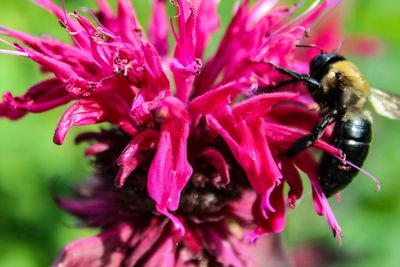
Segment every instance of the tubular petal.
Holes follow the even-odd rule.
[[[157,151],[149,169],[148,184],[149,195],[155,200],[160,210],[166,212],[167,209],[172,210],[176,210],[179,205],[180,194],[192,174],[192,168],[187,159],[187,140],[189,133],[189,123],[183,119],[172,116],[167,118],[162,127]]]
[[[125,257],[125,254],[127,250],[127,244],[132,234],[132,227],[128,224],[120,224],[94,237],[75,241],[66,246],[52,265],[53,267],[66,266],[73,267],[96,266],[102,266],[117,267],[121,265]]]

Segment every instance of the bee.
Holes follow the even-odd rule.
[[[367,157],[372,137],[372,118],[364,108],[365,104],[369,98],[375,110],[381,115],[393,119],[400,119],[400,97],[392,95],[377,89],[372,88],[356,66],[341,55],[334,53],[324,53],[321,48],[321,54],[316,56],[309,63],[310,74],[301,74],[288,69],[277,66],[271,63],[277,71],[293,78],[288,82],[304,82],[311,96],[318,106],[322,119],[311,129],[310,133],[300,138],[290,146],[284,156],[291,157],[311,146],[323,135],[324,131],[330,124],[335,123],[332,135],[331,144],[343,152],[347,160],[360,168]],[[325,151],[321,157],[318,169],[319,183],[325,195],[329,197],[345,188],[357,174],[359,170],[334,157]],[[316,47],[312,45],[297,45],[303,47]]]

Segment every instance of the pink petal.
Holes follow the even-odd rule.
[[[314,111],[309,110],[304,106],[296,102],[287,103],[274,106],[268,114],[268,118],[272,119],[280,124],[294,128],[301,129],[308,131],[313,127],[321,120],[321,116],[320,116]],[[329,127],[325,132],[324,137],[329,139],[331,135]],[[297,116],[293,116],[294,113]]]
[[[240,93],[241,87],[242,84],[235,82],[230,83],[219,86],[192,100],[188,108],[191,110],[197,111],[203,114],[209,114],[214,112],[214,110],[223,106],[230,104],[233,99]]]
[[[22,117],[26,114],[26,112],[18,110],[15,109],[3,103],[0,103],[0,117],[5,117],[12,120],[16,120],[21,118]]]
[[[301,26],[305,27],[309,27],[310,25],[311,24],[316,21],[318,17],[320,17],[323,12],[329,12],[333,10],[341,1],[342,0],[323,0],[323,3],[320,5],[307,16],[300,24]],[[317,1],[315,2],[319,2],[321,1]]]
[[[111,58],[111,56],[107,46],[103,45],[105,44],[103,39],[104,37],[100,34],[98,29],[94,27],[91,23],[87,18],[80,15],[75,11],[73,15],[79,23],[83,30],[83,34],[85,34],[90,41],[90,49],[85,57],[93,57],[94,61],[100,68],[100,69],[109,70]]]
[[[6,93],[3,98],[5,103],[10,107],[17,110],[30,112],[37,113],[44,112],[57,107],[65,104],[71,101],[72,97],[66,92],[65,88],[65,84],[57,79],[53,78],[41,82],[31,87],[25,95],[18,97],[13,97],[10,93]]]
[[[239,153],[240,147],[238,142],[239,136],[239,132],[236,130],[239,126],[232,114],[230,107],[226,106],[215,116],[211,115],[206,115],[206,120],[208,125],[224,138],[225,141],[234,155]]]
[[[303,153],[295,157],[295,163],[302,171],[306,173],[310,180],[312,186],[313,192],[313,200],[316,211],[320,216],[324,215],[327,221],[333,232],[334,236],[341,240],[341,229],[336,219],[327,199],[319,185],[318,180],[318,173],[317,175],[318,164],[312,156],[308,153]]]
[[[149,27],[150,39],[151,43],[154,45],[158,52],[161,57],[168,55],[168,34],[169,30],[168,25],[169,25],[167,16],[167,12],[164,0],[153,0],[154,4],[153,5],[152,15]]]
[[[177,233],[179,239],[183,237],[185,235],[186,231],[185,227],[181,219],[174,215],[165,208],[161,207],[160,205],[156,204],[156,211],[165,216],[173,223],[175,232],[174,231],[174,236],[176,232]]]
[[[318,25],[314,31],[311,37],[307,42],[314,44],[321,48],[326,52],[335,52],[337,48],[339,48],[345,37],[342,27],[341,22],[345,19],[341,11],[340,13],[338,8],[333,14],[329,14],[329,18],[322,20]],[[307,55],[306,61],[309,61],[320,53],[317,49],[306,49]]]
[[[237,45],[237,41],[235,41],[236,35],[241,33],[240,30],[242,24],[243,24],[248,11],[248,1],[244,1],[236,13],[231,22],[224,36],[219,45],[219,47],[213,58],[211,58],[203,68],[197,79],[195,86],[194,96],[199,96],[203,94],[213,87],[217,78],[221,73],[223,68],[228,65],[233,56],[242,45]]]
[[[90,47],[89,40],[79,33],[83,30],[82,29],[77,22],[69,19],[67,14],[65,10],[62,9],[58,6],[51,0],[31,0],[45,9],[49,11],[54,15],[55,15],[60,22],[65,26],[67,30],[70,34],[75,44],[83,49],[87,49]]]
[[[123,218],[115,218],[115,211],[118,210],[122,211],[120,206],[123,201],[122,197],[113,193],[101,191],[100,193],[98,190],[95,192],[90,192],[92,195],[87,198],[71,199],[66,199],[58,197],[54,197],[55,201],[59,207],[68,212],[73,214],[82,220],[84,225],[88,226],[97,227],[103,227],[114,223]]]
[[[272,60],[275,56],[281,58],[285,58],[286,52],[284,49],[270,53],[271,43],[267,42],[274,26],[285,18],[288,9],[277,8],[276,10],[270,11],[276,2],[271,0],[266,0],[262,1],[258,1],[252,9],[250,6],[249,1],[245,1],[240,5],[225,34],[221,42],[217,51],[211,60],[205,65],[196,81],[194,95],[197,96],[203,94],[215,85],[217,81],[221,83],[227,83],[241,77],[249,80],[255,78],[255,62],[262,60]],[[297,39],[293,38],[290,42],[286,40],[277,42],[276,46],[283,47],[289,46],[292,50]],[[265,81],[268,80],[268,73],[257,73],[257,82],[261,79]]]
[[[204,243],[207,244],[207,248],[211,254],[215,256],[224,266],[234,266],[243,267],[250,266],[251,259],[246,257],[248,252],[245,248],[247,244],[243,244],[243,248],[239,242],[232,243],[236,237],[230,239],[231,234],[225,225],[221,224],[214,224],[216,225],[204,226],[202,234],[202,238],[205,239]]]
[[[224,139],[227,143],[236,159],[243,167],[252,186],[257,193],[264,193],[282,177],[278,167],[271,153],[264,131],[265,123],[263,119],[255,117],[254,119],[250,118],[246,120],[240,118],[236,120],[230,112],[230,108],[226,105],[225,109],[221,109],[215,116],[207,115],[207,121],[211,127],[215,129]],[[245,112],[242,116],[246,116]]]
[[[275,187],[272,191],[270,198],[271,205],[274,209],[274,211],[266,211],[268,217],[268,219],[265,219],[265,216],[261,213],[266,212],[261,210],[263,207],[262,202],[263,200],[259,197],[257,202],[254,203],[253,214],[257,222],[258,228],[252,233],[247,237],[254,242],[258,238],[263,235],[267,233],[279,233],[284,230],[285,224],[285,203],[283,195],[283,183]]]
[[[55,261],[52,265],[54,267],[64,266],[73,267],[86,267],[90,266],[92,267],[99,266],[117,267],[121,265],[125,257],[125,254],[128,249],[127,244],[133,232],[131,226],[127,224],[121,224],[113,228],[107,230],[96,236],[90,238],[82,239],[72,242],[63,249]]]
[[[93,101],[89,100],[81,100],[68,108],[64,113],[58,124],[56,131],[54,135],[54,143],[59,144],[63,143],[67,133],[72,126],[80,126],[93,124],[98,123],[104,120],[104,111],[99,104]]]
[[[254,219],[252,213],[253,205],[256,200],[257,196],[257,194],[252,190],[242,191],[242,196],[240,200],[233,202],[228,203],[230,208],[231,206],[230,212],[232,212],[234,218],[238,218],[239,220],[244,222],[247,223],[252,223]]]
[[[271,108],[275,104],[285,101],[296,100],[294,99],[300,95],[296,93],[281,92],[283,93],[268,93],[255,96],[241,102],[233,107],[233,112],[236,117],[241,119],[254,118],[260,117],[265,115]]]
[[[300,175],[295,167],[289,162],[283,161],[282,166],[282,172],[284,177],[290,188],[289,193],[288,191],[289,199],[289,207],[294,209],[296,201],[301,198],[303,192],[303,188],[302,181]]]
[[[203,252],[204,246],[200,235],[199,237],[196,230],[193,226],[194,229],[191,229],[189,226],[184,236],[182,238],[182,242],[187,250],[191,252],[189,253],[195,257],[201,257]]]
[[[58,78],[64,82],[72,81],[75,83],[79,84],[82,90],[92,88],[92,90],[94,85],[80,77],[78,71],[80,72],[83,70],[78,70],[72,67],[68,64],[59,60],[41,53],[29,48],[18,46],[18,50],[27,53],[29,57],[34,61],[39,64],[45,69],[54,73]]]
[[[61,62],[66,65],[68,65],[69,70],[82,77],[92,77],[93,67],[100,67],[101,69],[100,73],[110,72],[110,66],[107,65],[106,60],[99,55],[98,48],[95,41],[94,42],[95,33],[91,34],[86,34],[87,39],[91,40],[93,50],[84,50],[74,46],[62,42],[53,38],[45,37],[38,37],[24,33],[5,28],[0,26],[0,30],[2,34],[9,36],[22,42],[30,47],[32,49],[22,53],[25,53],[34,60],[36,57],[37,62],[42,64],[42,70],[52,72],[53,69],[49,63],[50,58],[57,62]],[[17,44],[15,49],[22,51],[27,50],[18,45]],[[39,58],[45,56],[47,57],[47,62]],[[54,70],[58,75],[57,67]],[[75,16],[81,17],[76,14]]]
[[[147,257],[147,258],[153,254],[164,254],[166,251],[155,249],[154,248],[158,246],[160,242],[166,242],[165,237],[161,237],[165,232],[169,230],[169,226],[167,226],[165,221],[163,222],[158,219],[160,218],[153,218],[148,225],[144,231],[139,231],[130,242],[130,246],[134,248],[130,254],[124,262],[123,266],[135,266],[141,261]]]
[[[175,210],[179,207],[180,194],[192,174],[192,168],[187,159],[187,140],[189,133],[189,123],[187,114],[182,103],[175,99],[177,102],[170,100],[168,109],[169,113],[161,128],[161,132],[157,151],[149,170],[148,185],[149,195],[156,201],[158,210],[164,214],[169,210]],[[181,110],[179,115],[174,109]]]
[[[143,50],[145,61],[144,67],[146,71],[146,77],[144,78],[144,82],[143,87],[148,89],[149,92],[153,98],[163,92],[164,92],[168,95],[171,94],[169,81],[163,69],[161,64],[161,60],[160,56],[156,50],[155,47],[150,44],[143,45]]]
[[[280,0],[258,0],[252,8],[250,12],[252,13],[249,15],[246,27],[249,28],[256,28],[258,23],[259,24],[263,24],[263,23],[269,26],[265,21],[265,18],[272,13],[271,10],[279,1]]]
[[[72,45],[69,45],[53,38],[45,37],[40,37],[21,32],[6,28],[7,27],[0,26],[0,30],[1,34],[11,37],[20,41],[27,45],[33,49],[41,53],[45,54],[49,56],[51,55],[55,57],[60,57],[60,54],[69,54],[83,56],[81,59],[84,60],[86,55],[82,50]]]
[[[227,185],[230,181],[229,167],[222,154],[218,151],[212,148],[208,148],[202,152],[201,155],[204,159],[216,169],[220,176],[220,180],[218,184],[225,185]]]
[[[265,128],[268,139],[272,140],[278,146],[285,152],[289,147],[292,144],[298,139],[303,136],[309,133],[309,132],[294,128],[284,126],[277,123],[269,122],[265,124]],[[323,140],[320,139],[315,142],[314,146],[323,150],[327,152],[336,157],[342,158],[342,154],[339,150]]]
[[[145,130],[134,137],[130,143],[126,147],[118,159],[118,164],[120,168],[115,181],[117,187],[122,187],[128,177],[136,168],[141,162],[139,154],[142,150],[149,149],[154,149],[159,137],[159,133],[154,130]]]
[[[175,29],[172,25],[176,43],[176,47],[174,52],[174,56],[170,68],[173,73],[176,86],[176,95],[181,101],[186,102],[190,95],[194,80],[194,75],[198,74],[201,66],[200,60],[195,58],[194,34],[195,28],[195,21],[196,17],[193,9],[190,10],[190,14],[188,16],[189,9],[187,8],[188,2],[184,0],[177,0],[177,19],[178,33],[176,33]]]
[[[110,148],[110,144],[104,143],[97,143],[88,147],[85,151],[85,156],[88,157],[94,156],[108,150]]]
[[[113,15],[113,11],[108,2],[106,1],[108,0],[96,0],[97,4],[98,5],[103,18],[108,19],[110,19]]]
[[[166,238],[161,240],[162,241],[157,244],[156,245],[156,252],[151,254],[147,260],[146,261],[145,266],[152,267],[175,267],[176,253],[177,248],[176,247],[176,243],[174,239],[172,238]]]
[[[140,29],[138,21],[132,5],[129,0],[118,0],[118,12],[116,18],[119,31],[123,40],[129,42],[138,48],[140,43],[139,38],[143,33]],[[138,31],[140,32],[138,36]]]
[[[208,43],[211,36],[214,32],[218,30],[220,23],[220,19],[218,13],[218,6],[221,0],[199,0],[196,6],[197,12],[197,18],[195,28],[196,45],[195,46],[195,57],[202,58],[205,49]]]
[[[264,130],[264,122],[262,118],[251,121],[242,121],[240,124],[240,130],[241,139],[239,144],[240,146],[239,154],[235,156],[246,172],[248,178],[254,190],[259,193],[264,193],[273,185],[283,177],[272,155]]]

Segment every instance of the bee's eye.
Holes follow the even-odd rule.
[[[335,78],[338,80],[342,79],[344,75],[344,73],[340,71],[339,71],[335,73]]]

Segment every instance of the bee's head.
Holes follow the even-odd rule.
[[[316,56],[311,60],[310,65],[310,75],[314,78],[318,80],[321,80],[324,75],[328,73],[330,65],[336,62],[341,61],[346,59],[342,56],[337,54],[331,53],[327,53],[329,54],[321,54]]]

